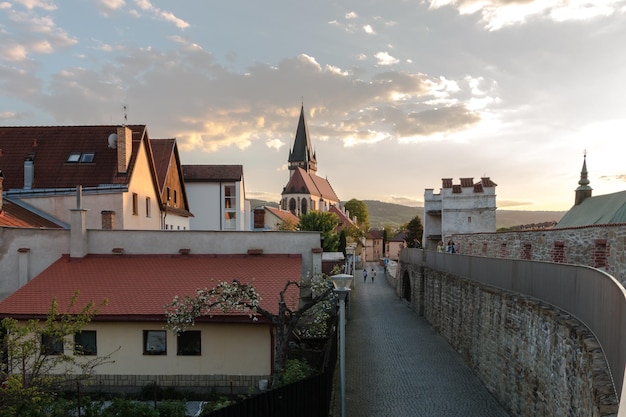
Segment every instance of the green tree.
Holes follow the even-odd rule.
[[[298,226],[298,230],[305,231],[318,231],[321,233],[322,243],[322,247],[325,252],[335,252],[338,250],[339,242],[339,235],[335,230],[340,223],[339,218],[334,213],[328,212],[310,211],[300,216],[300,220]]]
[[[406,230],[406,235],[405,239],[408,247],[410,248],[421,247],[421,241],[423,234],[423,227],[419,216],[416,216],[408,222],[404,227],[404,230]]]
[[[369,230],[369,215],[367,206],[362,200],[352,199],[344,204],[345,209],[349,211],[351,218],[356,216],[360,227],[365,231]]]
[[[26,322],[20,322],[12,318],[4,318],[0,323],[0,332],[2,336],[1,353],[4,360],[0,374],[6,376],[3,387],[0,391],[0,403],[2,407],[1,416],[41,416],[50,415],[58,402],[58,394],[64,390],[74,387],[77,381],[87,379],[94,373],[97,366],[110,361],[110,355],[88,356],[80,354],[80,347],[75,345],[73,336],[80,332],[93,318],[98,312],[98,307],[92,300],[81,308],[76,308],[79,292],[76,292],[70,300],[67,312],[61,313],[55,297],[45,320],[32,319]],[[99,306],[107,305],[106,299]]]
[[[346,252],[347,240],[346,235],[346,231],[342,229],[339,234],[339,240],[338,251],[343,253],[345,256]]]

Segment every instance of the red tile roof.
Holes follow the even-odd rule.
[[[282,220],[280,221],[286,222],[284,221],[290,222],[296,225],[299,223],[299,218],[295,215],[289,211],[283,210],[279,208],[275,208],[270,206],[264,206],[265,209],[280,219]]]
[[[91,300],[98,302],[108,298],[109,305],[101,308],[96,320],[162,320],[164,316],[164,305],[172,301],[174,296],[192,295],[199,288],[212,288],[220,282],[236,279],[244,283],[253,283],[262,297],[261,306],[268,311],[277,312],[279,295],[288,280],[300,282],[301,266],[301,255],[195,255],[89,255],[81,259],[71,259],[65,255],[35,278],[0,303],[0,316],[10,316],[18,318],[41,317],[46,315],[54,297],[58,300],[60,311],[66,311],[68,302],[76,290],[80,290],[79,307]],[[292,285],[286,295],[285,300],[291,309],[298,308],[299,289]],[[242,314],[216,312],[215,317],[238,316]]]
[[[176,141],[175,139],[151,139],[150,143],[152,150],[154,163],[157,175],[159,190],[163,190],[169,169],[170,169],[170,162],[173,154]]]
[[[142,138],[147,137],[146,125],[126,126],[132,130],[133,150],[127,174],[119,174],[117,170],[117,150],[109,148],[108,141],[109,134],[116,133],[117,126],[42,126],[20,127],[0,127],[0,168],[4,175],[4,190],[24,189],[24,161],[26,157],[32,157],[34,161],[34,174],[33,189],[76,188],[77,182],[84,187],[97,186],[103,184],[126,184],[130,180],[136,154]],[[94,152],[93,163],[67,163],[68,155],[75,152]]]
[[[209,182],[232,181],[241,181],[243,177],[243,167],[240,165],[183,165],[184,182]]]
[[[332,201],[339,202],[339,199],[327,179],[321,178],[314,173],[308,172],[298,166],[294,171],[282,194],[309,194],[327,199]]]
[[[60,225],[41,216],[6,199],[4,199],[0,211],[0,226],[18,227],[25,228],[63,228]]]

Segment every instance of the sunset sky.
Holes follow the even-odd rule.
[[[243,164],[247,197],[277,202],[288,177],[287,158],[294,139],[300,108],[304,105],[312,143],[317,153],[318,175],[329,179],[340,199],[377,200],[415,206],[422,205],[425,188],[439,190],[442,178],[489,177],[496,183],[498,209],[529,210],[567,210],[572,206],[585,152],[593,196],[626,190],[626,0],[423,0],[349,1],[81,0],[0,0],[0,125],[69,125],[146,124],[151,138],[177,138],[183,164]]]

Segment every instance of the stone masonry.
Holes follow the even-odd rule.
[[[600,269],[610,274],[623,284],[626,283],[626,229],[625,224],[611,224],[559,229],[550,229],[486,233],[460,234],[453,236],[458,253],[476,256],[486,256],[490,257],[566,263],[584,265]]]
[[[568,416],[595,417],[616,416],[618,401],[604,355],[593,334],[575,318],[553,307],[522,295],[510,293],[424,267],[407,265],[398,277],[397,293],[402,292],[402,275],[409,274],[411,283],[411,305],[417,311],[421,311],[437,332],[443,336],[475,371],[488,389],[513,416]]]

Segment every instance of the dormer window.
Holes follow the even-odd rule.
[[[85,153],[77,152],[72,152],[68,157],[67,161],[65,162],[72,163],[92,163],[96,154],[93,152],[83,152]]]

